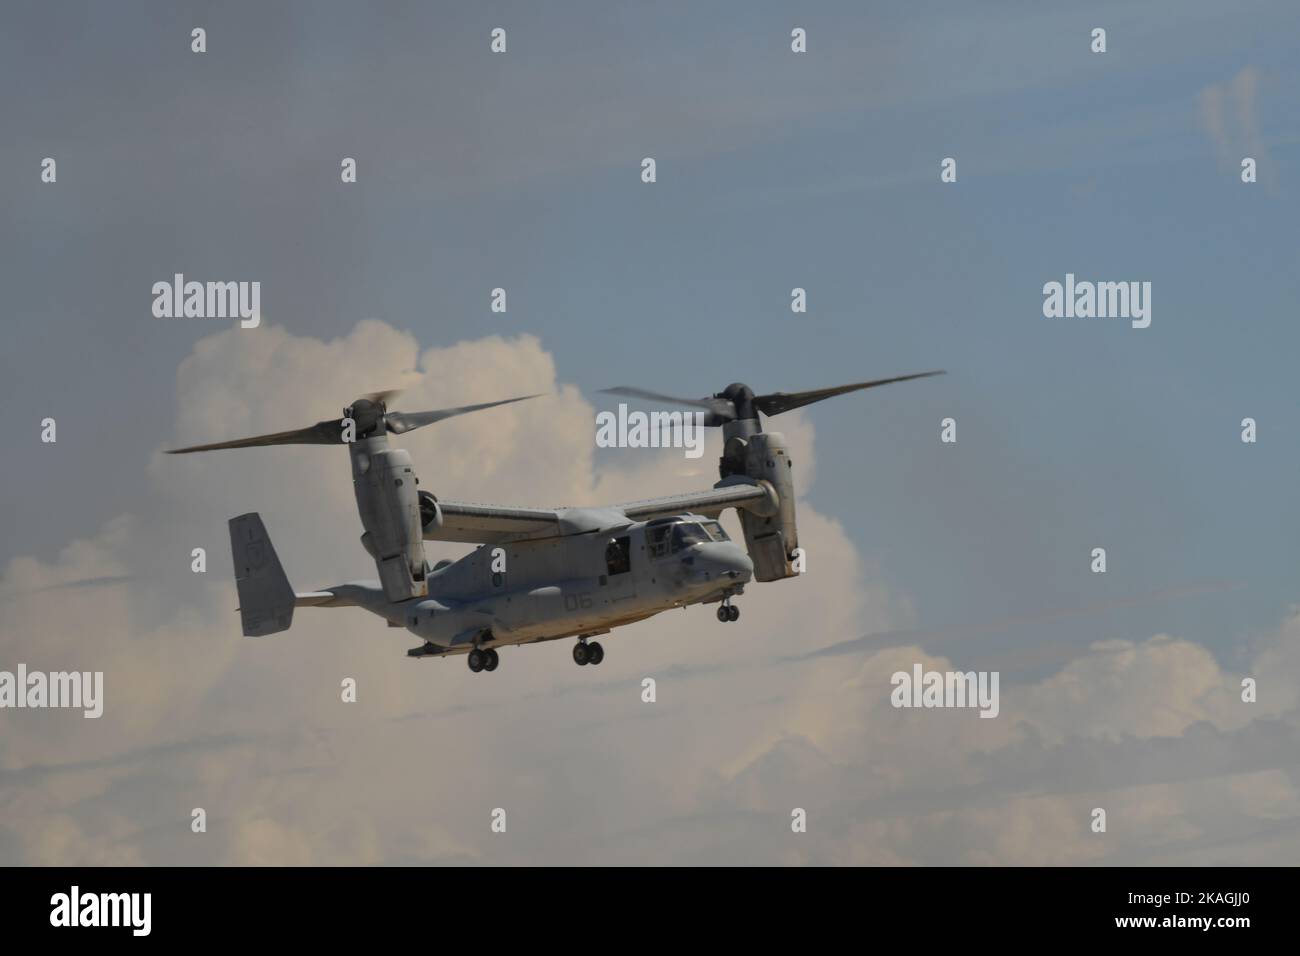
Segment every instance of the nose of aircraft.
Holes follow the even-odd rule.
[[[691,579],[697,582],[730,581],[736,583],[746,583],[752,578],[753,564],[746,552],[732,541],[702,543],[695,548],[691,565]]]

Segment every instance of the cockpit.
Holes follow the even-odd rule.
[[[753,575],[753,563],[744,550],[732,540],[716,519],[690,514],[671,516],[648,521],[644,529],[645,552],[651,563],[652,581],[675,591],[685,590],[697,594],[715,594],[723,598],[739,592]]]
[[[696,544],[714,542],[725,542],[731,540],[717,520],[695,520],[684,518],[679,518],[659,523],[653,523],[646,530],[647,551],[652,559],[662,558],[670,554],[675,554]]]

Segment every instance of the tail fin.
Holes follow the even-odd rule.
[[[243,634],[247,636],[263,636],[287,630],[291,625],[295,603],[295,594],[284,572],[260,516],[255,512],[229,519],[229,528]]]

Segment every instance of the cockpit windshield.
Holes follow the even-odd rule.
[[[699,523],[680,523],[673,526],[671,550],[674,553],[699,543],[706,543],[713,540]]]
[[[729,541],[730,539],[726,532],[717,521],[709,521],[703,523],[703,527],[710,536],[713,541],[720,542]]]

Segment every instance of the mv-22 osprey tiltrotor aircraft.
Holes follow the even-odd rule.
[[[605,653],[594,637],[666,610],[701,603],[718,603],[718,621],[737,621],[740,609],[731,602],[752,578],[762,582],[795,576],[797,537],[793,465],[782,434],[762,431],[759,414],[771,416],[851,391],[939,374],[933,371],[806,392],[760,395],[741,383],[703,400],[680,399],[632,388],[609,389],[611,393],[698,409],[705,426],[722,426],[725,440],[718,481],[711,489],[603,507],[524,508],[445,500],[419,488],[408,451],[389,447],[388,437],[454,416],[523,400],[517,399],[412,414],[387,409],[394,392],[375,393],[352,402],[341,419],[321,422],[309,428],[179,449],[172,453],[282,444],[348,444],[364,545],[376,563],[380,581],[350,583],[303,593],[292,590],[258,513],[243,514],[229,522],[243,634],[258,637],[289,629],[296,607],[362,607],[423,640],[407,654],[414,657],[466,654],[470,671],[496,670],[499,647],[574,637],[573,660],[580,665],[601,663]],[[423,540],[479,543],[480,547],[456,561],[426,562]],[[725,508],[736,508],[746,541],[743,549],[729,538],[716,519]]]

